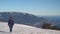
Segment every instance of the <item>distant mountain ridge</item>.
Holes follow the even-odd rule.
[[[14,19],[15,20],[16,20],[15,22],[19,21],[18,22],[20,21],[20,23],[27,22],[34,22],[34,20],[39,20],[39,18],[31,14],[24,13],[14,12],[10,13],[12,12],[2,12],[4,13],[0,13],[1,17],[0,15],[0,19],[2,19],[2,21],[8,21],[8,19],[11,15]],[[5,19],[7,20],[4,20]],[[17,20],[17,19],[18,19],[19,20]]]
[[[39,27],[41,27],[43,23],[54,23],[49,21],[51,20],[47,19],[49,18],[43,17],[39,17],[31,14],[18,12],[0,12],[0,22],[8,22],[10,16],[12,16],[14,20],[14,22],[20,24],[24,24],[33,26],[41,28]]]

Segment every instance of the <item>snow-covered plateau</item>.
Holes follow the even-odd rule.
[[[9,32],[9,28],[7,23],[5,22],[0,22],[0,34],[60,34],[60,31],[55,30],[43,29],[30,26],[19,24],[15,24],[13,28],[13,31],[11,32]]]

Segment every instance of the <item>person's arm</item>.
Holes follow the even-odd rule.
[[[14,26],[14,22],[13,20],[13,24]]]

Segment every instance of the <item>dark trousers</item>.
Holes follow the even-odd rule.
[[[9,25],[10,32],[12,32],[13,25]]]

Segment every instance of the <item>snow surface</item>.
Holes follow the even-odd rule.
[[[9,32],[9,28],[7,23],[1,22],[0,23],[0,34],[60,34],[60,31],[55,30],[51,30],[38,28],[25,25],[19,24],[15,24],[13,28],[13,32]]]

